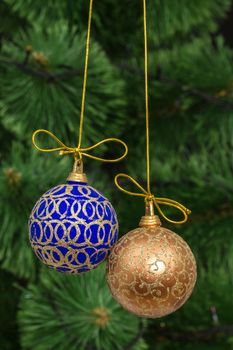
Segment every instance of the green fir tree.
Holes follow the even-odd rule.
[[[46,269],[35,257],[29,244],[27,223],[30,212],[37,199],[48,189],[65,181],[72,165],[72,157],[53,154],[39,154],[31,145],[31,133],[38,128],[48,129],[69,145],[73,146],[77,140],[81,101],[89,0],[36,1],[28,0],[3,0],[0,4],[0,68],[1,72],[0,131],[1,144],[0,155],[0,274],[1,278],[0,299],[0,350],[129,350],[218,350],[233,349],[233,279],[232,275],[233,261],[233,157],[233,46],[222,34],[222,23],[227,20],[233,4],[231,0],[148,0],[149,68],[149,97],[151,125],[151,165],[152,191],[157,196],[173,198],[185,204],[192,212],[189,222],[183,226],[167,225],[174,231],[181,235],[192,248],[198,263],[198,280],[193,294],[187,303],[175,313],[160,320],[142,320],[122,309],[112,298],[105,281],[105,264],[89,273],[78,276],[68,276]],[[114,185],[113,178],[119,172],[127,172],[141,183],[146,183],[145,138],[144,74],[142,1],[128,0],[94,0],[84,128],[84,146],[90,145],[107,137],[118,137],[127,142],[129,149],[128,157],[122,163],[107,165],[86,160],[84,165],[90,184],[104,193],[111,201],[118,215],[121,235],[137,227],[144,210],[143,201],[121,194]],[[104,146],[95,154],[112,156],[116,150]],[[171,209],[165,209],[167,214],[176,215]]]

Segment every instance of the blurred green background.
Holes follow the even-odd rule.
[[[47,189],[65,181],[72,165],[72,157],[40,154],[31,147],[31,133],[38,128],[46,128],[53,132],[66,143],[74,145],[77,139],[83,76],[85,41],[89,1],[85,0],[51,0],[43,1],[21,0],[5,0],[0,2],[0,45],[1,94],[0,111],[0,224],[0,349],[67,350],[109,350],[113,349],[154,350],[233,349],[233,180],[233,43],[232,36],[233,4],[231,0],[148,0],[149,60],[149,74],[151,133],[152,189],[154,194],[179,200],[192,210],[190,221],[183,226],[168,226],[182,236],[192,248],[198,263],[198,281],[192,297],[178,312],[159,320],[141,320],[123,310],[111,297],[104,278],[104,266],[81,276],[66,276],[46,269],[34,256],[28,241],[27,219],[35,202]],[[145,157],[142,1],[130,0],[94,0],[92,35],[84,128],[84,145],[90,145],[106,137],[119,137],[129,144],[129,155],[123,162],[112,165],[85,160],[85,168],[90,184],[101,191],[111,200],[118,214],[121,235],[136,227],[144,211],[143,201],[120,193],[113,184],[114,175],[120,172],[128,173],[145,185]],[[112,155],[114,150],[103,147],[99,154]],[[166,209],[166,213],[175,217],[176,213]]]

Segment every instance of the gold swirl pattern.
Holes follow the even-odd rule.
[[[151,227],[141,227],[129,232],[121,238],[113,248],[108,260],[107,271],[107,279],[109,287],[114,298],[127,310],[141,317],[158,318],[169,314],[175,311],[182,306],[192,293],[196,280],[196,264],[195,259],[187,243],[179,236],[173,232],[165,228],[158,226]]]
[[[111,204],[100,192],[84,183],[73,182],[57,186],[48,191],[38,200],[33,209],[29,219],[29,237],[31,245],[35,253],[40,260],[49,267],[61,272],[74,273],[79,273],[88,271],[95,268],[107,257],[110,252],[110,248],[115,244],[118,236],[118,224],[115,211]]]

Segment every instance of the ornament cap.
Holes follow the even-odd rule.
[[[76,158],[73,166],[72,173],[71,171],[67,179],[67,181],[83,182],[87,183],[87,178],[85,173],[83,173],[83,164],[82,160]]]
[[[160,220],[158,216],[154,214],[154,205],[153,201],[146,201],[145,212],[145,216],[142,216],[142,217],[139,224],[140,227],[148,227],[157,226],[161,226],[161,224]]]

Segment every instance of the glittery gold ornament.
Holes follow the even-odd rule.
[[[153,212],[153,204],[149,203],[146,210],[146,214],[141,220],[140,227],[133,230],[122,237],[113,248],[108,261],[107,270],[107,278],[108,284],[113,296],[124,308],[140,317],[157,318],[167,315],[177,310],[184,304],[191,294],[196,281],[196,264],[194,256],[187,243],[179,236],[173,232],[161,226],[159,219]]]

